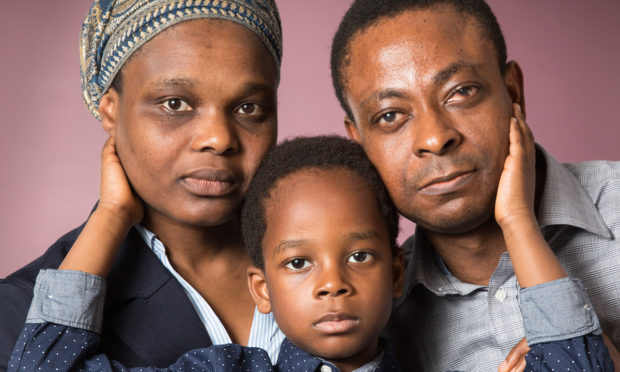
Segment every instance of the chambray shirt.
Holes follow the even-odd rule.
[[[231,339],[229,335],[221,321],[207,302],[171,265],[166,254],[166,250],[163,244],[156,236],[156,235],[140,225],[135,225],[136,229],[150,248],[170,273],[174,276],[184,289],[206,329],[209,335],[213,345],[227,344],[232,343]],[[284,337],[276,323],[272,313],[266,314],[261,313],[255,308],[253,320],[248,342],[248,346],[261,348],[267,351],[272,361],[275,362],[278,355],[280,346]]]
[[[593,308],[598,316],[603,331],[620,347],[620,231],[620,162],[592,161],[570,164],[560,164],[538,145],[537,149],[546,166],[546,179],[539,207],[538,220],[543,235],[570,277],[580,278],[587,292],[592,304],[570,301],[571,295],[559,293],[552,287],[542,295],[548,299],[546,305],[558,316],[548,319],[527,319],[539,325],[529,330],[538,332],[532,334],[524,325],[523,300],[508,253],[503,253],[487,287],[462,282],[452,275],[422,233],[412,236],[404,244],[408,262],[404,295],[397,302],[387,333],[395,347],[404,370],[445,371],[494,371],[520,339],[527,337],[529,343],[536,341],[550,341],[594,331],[594,324],[583,329],[571,327],[571,321],[561,321],[565,314],[585,314]]]
[[[298,348],[285,338],[282,343],[276,366],[272,366],[270,357],[265,349],[254,347],[246,347],[229,343],[211,346],[207,348],[192,350],[183,355],[172,365],[167,368],[146,367],[129,369],[115,361],[111,361],[103,354],[96,354],[102,322],[105,294],[105,280],[101,277],[77,271],[64,271],[48,269],[40,271],[35,284],[33,298],[24,329],[19,337],[14,351],[9,361],[9,371],[139,371],[251,371],[255,372],[288,371],[340,372],[335,365],[310,354]],[[400,371],[392,347],[381,339],[381,351],[377,357],[352,372],[367,372]]]

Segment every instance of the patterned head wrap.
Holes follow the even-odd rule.
[[[83,23],[80,40],[81,77],[83,97],[90,111],[97,119],[101,119],[98,109],[100,99],[110,86],[114,78],[124,64],[139,47],[168,27],[187,20],[203,18],[213,18],[231,21],[246,27],[259,37],[273,57],[279,70],[282,53],[282,41],[281,24],[275,0],[95,0]]]

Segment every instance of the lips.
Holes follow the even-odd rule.
[[[220,196],[224,196],[231,193],[236,189],[238,184],[235,179],[234,173],[226,169],[221,169],[203,168],[191,172],[183,177],[181,179],[182,184],[192,193],[199,196],[210,196],[215,197]]]
[[[325,315],[313,324],[314,328],[324,333],[329,334],[339,334],[348,332],[352,330],[359,323],[359,319],[351,315],[344,313],[330,313]]]
[[[424,183],[422,187],[419,188],[419,192],[430,195],[439,195],[454,192],[463,187],[472,177],[475,171],[471,170],[465,170],[463,171],[455,171],[446,175],[435,177]]]

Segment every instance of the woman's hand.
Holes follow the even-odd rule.
[[[503,230],[517,222],[536,220],[534,212],[535,177],[535,155],[534,136],[525,121],[519,105],[513,104],[514,116],[510,123],[510,140],[509,153],[505,161],[504,168],[499,183],[495,206],[495,219]]]
[[[101,169],[100,198],[97,210],[103,211],[121,219],[129,228],[143,219],[143,208],[142,203],[138,196],[133,192],[116,151],[115,141],[113,137],[109,137],[106,142],[102,150],[101,159]]]

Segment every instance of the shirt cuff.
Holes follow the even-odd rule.
[[[520,290],[520,303],[526,338],[529,345],[545,342],[556,341],[582,336],[590,333],[601,334],[600,325],[589,298],[580,280],[575,278],[564,278]]]
[[[38,274],[34,288],[33,299],[25,323],[40,323],[49,322],[82,329],[98,333],[101,332],[105,299],[106,282],[102,277],[78,271],[43,269]]]

